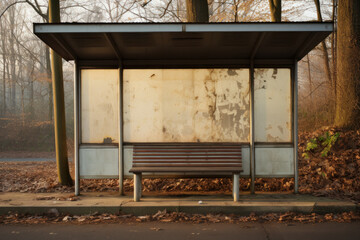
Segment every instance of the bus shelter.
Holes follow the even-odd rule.
[[[38,37],[67,61],[75,61],[74,73],[75,194],[79,195],[80,179],[93,178],[119,178],[119,192],[123,194],[123,179],[132,176],[131,169],[134,157],[134,148],[139,144],[181,144],[194,145],[209,144],[238,143],[242,153],[242,170],[240,177],[251,178],[251,191],[254,192],[255,178],[295,177],[294,191],[298,192],[298,164],[297,155],[298,134],[297,111],[298,91],[297,62],[322,41],[333,31],[333,23],[298,22],[294,23],[88,23],[34,24],[34,32]],[[176,173],[155,171],[144,174],[145,177],[202,177],[210,175],[201,171]],[[232,176],[228,173],[213,172],[210,177]]]

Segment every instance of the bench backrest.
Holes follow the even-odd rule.
[[[214,171],[217,168],[229,167],[238,169],[242,168],[242,153],[240,144],[219,144],[215,143],[213,144],[139,144],[134,145],[133,154],[133,167],[137,168],[140,167],[162,167],[160,168],[169,167],[167,168],[178,167],[190,168],[193,167],[214,167]]]

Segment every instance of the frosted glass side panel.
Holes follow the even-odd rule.
[[[118,167],[119,163],[118,158],[118,147],[108,147],[104,148],[104,147],[99,146],[96,148],[93,147],[89,148],[85,148],[83,147],[79,149],[80,174],[81,178],[118,178],[119,172]]]
[[[93,69],[89,70],[82,70],[81,73],[81,143],[118,143],[118,114],[119,116],[118,107],[119,81],[119,71],[115,69]]]
[[[292,134],[291,119],[291,80],[290,69],[278,69],[275,68],[271,69],[255,69],[254,76],[254,106],[255,142],[290,142]]]
[[[124,70],[124,141],[129,142],[249,142],[249,69],[243,69],[159,69],[152,69],[150,70]]]
[[[268,148],[255,148],[255,167],[257,176],[294,176],[294,148]]]

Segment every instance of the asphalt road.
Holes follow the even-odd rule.
[[[252,223],[232,224],[200,224],[178,223],[155,223],[123,224],[101,224],[81,225],[59,224],[21,225],[0,225],[0,240],[12,239],[10,240],[22,239],[36,240],[43,239],[64,239],[68,240],[73,239],[99,240],[114,239],[139,240],[156,239],[156,240],[199,239],[203,239],[210,240],[214,239],[221,240],[243,239],[250,240],[254,239],[259,240],[279,240],[283,239],[300,240],[321,240],[319,239],[333,240],[360,239],[360,222],[354,223],[335,223],[301,224]]]

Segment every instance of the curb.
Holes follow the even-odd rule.
[[[306,214],[313,213],[322,214],[347,212],[351,211],[355,212],[360,210],[358,205],[351,203],[317,203],[313,204],[308,204],[300,205],[302,204],[288,205],[276,204],[266,205],[262,204],[261,206],[254,204],[248,205],[248,204],[237,206],[213,206],[207,205],[199,206],[195,205],[189,206],[112,206],[12,206],[0,207],[0,215],[4,215],[10,212],[14,212],[22,214],[44,214],[49,213],[50,210],[55,209],[61,214],[82,215],[98,213],[100,214],[104,213],[117,214],[119,213],[132,214],[136,216],[143,215],[151,215],[156,213],[165,209],[170,212],[181,212],[193,214],[205,214],[210,213],[215,214],[220,213],[227,214],[248,215],[252,213],[259,215],[270,213],[276,213],[293,212]]]

